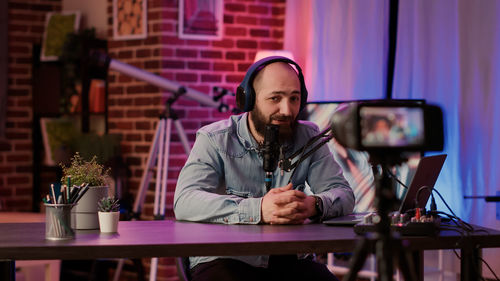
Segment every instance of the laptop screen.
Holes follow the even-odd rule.
[[[372,169],[369,161],[369,155],[365,152],[358,151],[341,146],[334,138],[328,144],[328,145],[335,159],[343,169],[344,176],[349,183],[353,190],[356,200],[354,211],[356,213],[375,211],[374,204],[374,186]],[[322,130],[330,126],[330,120],[332,115],[340,104],[345,101],[329,101],[325,102],[309,102],[299,116],[299,119],[313,122]],[[399,180],[408,186],[414,175],[419,161],[421,157],[421,153],[413,153],[408,155],[409,159],[408,162],[394,168],[393,172]],[[401,199],[406,195],[406,189],[396,182],[394,187],[398,198]],[[422,100],[411,100],[408,102],[422,103]]]

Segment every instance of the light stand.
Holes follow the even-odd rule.
[[[377,210],[377,221],[375,227],[375,233],[364,237],[356,248],[350,264],[350,269],[343,279],[343,281],[354,281],[365,262],[367,257],[370,252],[375,252],[377,263],[378,280],[383,281],[389,281],[393,280],[394,262],[397,262],[405,280],[408,281],[417,280],[417,276],[411,256],[396,233],[392,233],[390,228],[389,213],[392,209],[396,201],[396,197],[392,187],[392,182],[386,172],[389,167],[401,162],[403,160],[398,156],[376,155],[370,154],[370,161],[374,167],[380,165],[382,168],[382,173],[374,168],[375,186],[375,202]]]
[[[181,96],[198,102],[203,105],[216,108],[221,112],[225,112],[229,110],[229,106],[221,102],[224,95],[231,93],[225,89],[214,87],[214,91],[220,93],[213,98],[196,90],[185,87],[177,83],[135,67],[113,59],[104,54],[96,52],[91,56],[96,65],[114,70],[140,80],[148,82],[165,90],[172,92],[173,96],[168,99],[166,103],[165,110],[160,117],[158,121],[154,138],[148,156],[147,164],[142,176],[139,188],[134,204],[132,218],[139,219],[147,190],[153,175],[155,164],[157,164],[156,172],[156,176],[154,208],[154,220],[164,220],[165,216],[165,209],[167,186],[168,160],[170,149],[170,142],[172,122],[173,122],[187,156],[190,152],[190,146],[185,132],[180,121],[171,107],[176,100]],[[150,281],[156,280],[158,261],[158,257],[151,258],[150,273]],[[113,280],[118,281],[124,262],[123,258],[119,260]],[[237,112],[233,108],[232,112]]]

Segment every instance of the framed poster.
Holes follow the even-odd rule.
[[[77,32],[79,28],[81,13],[77,11],[64,11],[59,13],[51,12],[47,13],[40,59],[42,61],[56,61],[62,53],[62,49],[64,45],[67,35],[73,32]]]
[[[179,0],[179,13],[178,26],[179,38],[187,39],[214,40],[219,40],[222,38],[223,28],[223,0],[207,0],[203,1],[191,0]]]
[[[147,0],[113,0],[113,39],[118,40],[143,39],[147,37]]]

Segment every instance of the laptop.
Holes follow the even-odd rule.
[[[423,208],[425,207],[430,196],[431,190],[436,182],[441,170],[447,156],[445,153],[440,155],[428,156],[421,158],[417,167],[416,171],[398,211],[404,213],[409,210],[416,208],[416,202],[418,202],[418,207]],[[354,225],[362,221],[364,217],[371,212],[364,212],[362,213],[355,213],[323,221],[324,224],[331,225]],[[423,188],[420,192],[417,190],[426,185],[429,188]],[[418,192],[418,200],[416,201],[417,194]]]

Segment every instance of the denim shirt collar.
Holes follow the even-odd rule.
[[[259,145],[250,132],[250,130],[248,124],[248,119],[249,113],[245,112],[239,119],[236,124],[237,128],[236,132],[239,139],[243,145],[245,149],[250,150],[258,150],[259,146]]]

